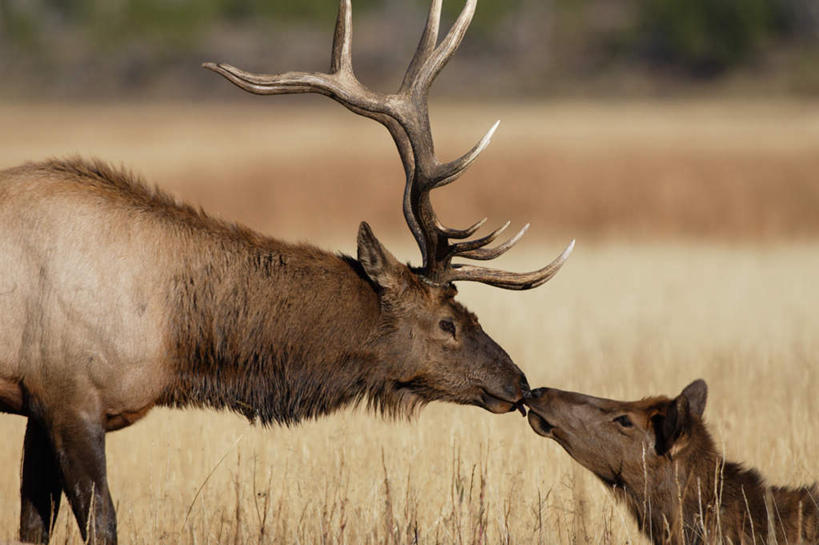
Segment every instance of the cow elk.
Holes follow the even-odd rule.
[[[366,222],[359,229],[357,259],[308,246],[285,243],[211,217],[146,186],[138,178],[97,161],[52,160],[0,171],[0,299],[3,311],[0,333],[0,410],[28,417],[23,453],[20,536],[23,541],[47,542],[64,491],[84,538],[95,543],[116,543],[116,519],[106,476],[105,433],[131,425],[155,406],[228,408],[262,424],[293,423],[361,403],[387,415],[403,415],[432,400],[478,406],[498,414],[518,409],[529,390],[525,376],[502,348],[483,331],[476,317],[454,299],[457,281],[474,281],[508,289],[526,290],[544,284],[561,268],[573,246],[541,270],[523,275],[454,262],[455,257],[487,261],[512,248],[524,231],[498,247],[487,247],[504,229],[467,241],[485,222],[460,230],[443,227],[431,207],[430,191],[455,181],[488,145],[492,131],[462,158],[442,164],[434,154],[427,104],[428,88],[459,45],[472,18],[477,0],[468,0],[449,33],[438,43],[441,0],[433,0],[423,37],[397,94],[377,94],[360,84],[351,70],[351,1],[341,0],[329,73],[250,74],[227,65],[205,64],[243,89],[258,94],[321,93],[386,126],[397,145],[407,178],[402,211],[422,254],[423,264],[415,269],[399,262],[375,237]]]
[[[707,392],[706,382],[699,380],[688,385],[677,398],[655,397],[633,402],[622,402],[547,388],[533,389],[529,405],[529,422],[535,432],[560,444],[572,458],[595,474],[628,507],[643,533],[656,545],[739,544],[819,544],[819,492],[816,485],[798,488],[768,486],[757,471],[723,459],[703,421]]]

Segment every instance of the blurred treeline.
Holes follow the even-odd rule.
[[[467,88],[491,95],[613,94],[618,95],[716,91],[756,94],[819,94],[819,0],[480,0],[474,24],[451,75],[443,80],[441,91],[454,93]],[[66,98],[129,96],[237,96],[207,80],[197,67],[202,60],[224,60],[256,70],[322,69],[326,63],[336,9],[335,0],[0,0],[0,94],[11,96]],[[429,0],[353,0],[356,17],[356,66],[361,78],[376,85],[396,81],[419,35]],[[463,5],[463,0],[444,1],[447,17],[451,21]]]

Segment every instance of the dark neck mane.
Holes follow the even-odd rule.
[[[399,412],[400,401],[378,373],[377,340],[390,325],[383,323],[377,295],[355,260],[306,246],[293,246],[270,240],[249,240],[242,237],[214,237],[203,253],[191,257],[174,276],[170,288],[171,315],[169,336],[170,350],[174,354],[175,380],[160,399],[161,404],[179,407],[193,406],[232,410],[263,424],[277,423],[290,424],[364,401],[386,412]]]

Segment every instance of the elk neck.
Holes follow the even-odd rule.
[[[378,295],[355,260],[305,245],[293,245],[240,233],[216,238],[210,233],[207,241],[190,246],[203,251],[186,256],[170,282],[169,352],[173,354],[174,380],[161,397],[160,404],[179,407],[194,406],[233,410],[256,422],[289,424],[331,412],[346,405],[364,401],[380,404],[372,399],[385,389],[379,378],[378,338],[384,326]]]
[[[749,537],[755,535],[760,543],[764,542],[767,530],[764,481],[756,471],[726,460],[719,455],[712,437],[701,421],[697,421],[691,429],[684,445],[653,468],[648,466],[645,471],[646,483],[628,483],[614,492],[627,503],[642,532],[656,544],[706,543],[718,536],[729,537],[738,543],[739,536]]]

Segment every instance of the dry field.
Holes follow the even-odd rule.
[[[533,222],[532,235],[610,239],[718,236],[725,240],[813,238],[819,236],[819,103],[695,103],[583,103],[432,105],[432,121],[439,157],[447,160],[468,150],[498,118],[502,122],[492,144],[461,182],[439,190],[435,198],[442,217],[456,225],[487,215],[498,222],[510,216],[516,223]],[[382,127],[320,97],[256,97],[233,107],[207,104],[80,106],[0,106],[0,168],[44,157],[74,154],[99,157],[138,171],[149,180],[212,211],[282,237],[326,241],[330,232],[334,243],[343,244],[354,238],[358,221],[368,219],[379,235],[387,231],[403,240],[411,241],[400,212],[404,176],[392,141]]]
[[[800,483],[819,479],[819,286],[819,108],[803,104],[714,104],[590,106],[554,104],[524,107],[507,105],[433,109],[443,156],[458,152],[499,116],[506,122],[486,157],[438,200],[446,218],[465,222],[480,213],[534,223],[532,231],[550,236],[523,240],[501,266],[528,269],[556,255],[568,233],[579,237],[576,254],[555,280],[533,292],[517,293],[464,284],[460,297],[528,374],[530,382],[627,400],[657,393],[674,394],[694,378],[705,378],[711,386],[707,418],[727,456],[757,467],[774,483]],[[155,411],[134,427],[108,435],[109,474],[123,543],[546,543],[644,543],[632,522],[601,486],[553,443],[537,437],[519,415],[495,416],[475,408],[431,404],[412,421],[390,422],[356,409],[293,428],[257,429],[229,413]],[[400,171],[386,134],[365,122],[320,106],[308,110],[198,107],[0,106],[0,168],[33,158],[79,152],[123,162],[179,195],[269,232],[351,252],[357,221],[369,218],[402,258],[418,260],[400,223]],[[15,537],[18,513],[19,459],[24,423],[19,417],[1,416],[0,425],[0,541]],[[65,506],[57,526],[56,543],[81,543]]]

